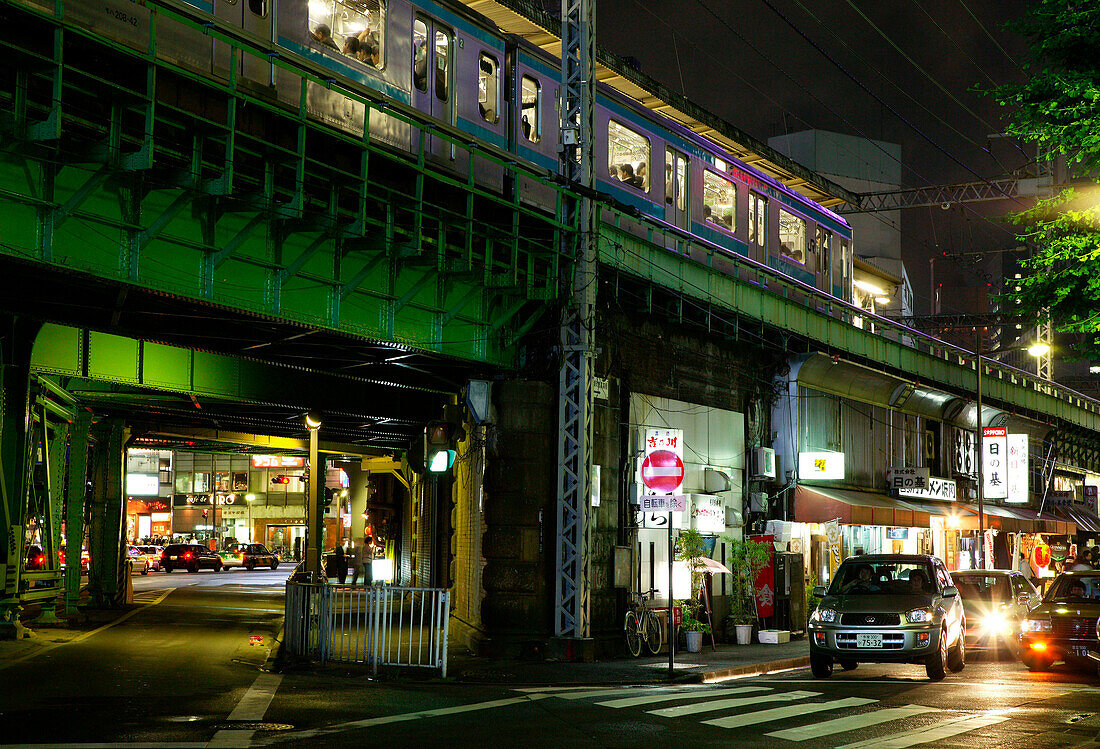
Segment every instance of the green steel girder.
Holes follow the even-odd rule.
[[[696,244],[705,255],[707,262],[699,262],[604,223],[601,228],[600,260],[604,265],[740,317],[760,322],[777,331],[800,337],[813,345],[850,356],[915,380],[963,394],[974,392],[976,381],[973,356],[962,349],[879,318],[868,320],[863,312],[844,303],[816,297],[811,305],[805,302],[812,290],[758,264],[738,260],[731,270],[712,267],[716,261],[731,261],[728,252]],[[1076,426],[1100,434],[1100,404],[1050,382],[1043,381],[989,361],[983,381],[983,396],[986,401],[1010,412],[1021,412],[1046,422]],[[865,324],[873,322],[878,328],[877,332],[855,326],[854,317],[863,315]],[[908,337],[915,345],[901,342]]]
[[[0,256],[33,257],[56,267],[297,322],[481,362],[509,366],[515,363],[514,336],[498,336],[499,306],[512,307],[512,299],[478,293],[477,268],[490,278],[508,273],[507,296],[533,302],[531,313],[538,315],[554,301],[561,263],[554,237],[564,229],[559,219],[519,203],[518,196],[490,192],[472,180],[475,157],[562,191],[550,172],[515,163],[511,155],[374,92],[310,67],[309,61],[270,57],[270,50],[227,29],[207,28],[202,32],[233,47],[235,54],[260,55],[302,78],[299,107],[288,109],[237,83],[234,70],[224,82],[157,58],[154,30],[142,52],[97,37],[93,31],[32,8],[27,16],[54,35],[52,56],[37,60],[12,37],[0,41],[19,62],[13,91],[0,91],[20,105],[0,125],[11,146],[27,142],[38,124],[50,123],[49,149],[5,149],[0,159]],[[307,117],[306,82],[338,90],[367,106],[367,117],[379,113],[454,144],[468,165],[465,177],[442,170],[420,151],[404,158],[370,137],[337,132]],[[68,38],[99,42],[105,55],[145,69],[128,84],[94,72],[97,55],[63,55]],[[293,144],[265,140],[238,114],[243,108],[293,129]],[[370,180],[379,158],[415,176],[412,191]],[[217,117],[188,110],[162,92],[184,91],[223,105]],[[104,116],[98,120],[68,105],[79,96],[103,102]],[[319,160],[311,152],[340,152],[359,153],[352,168]],[[179,10],[150,6],[152,12],[198,28],[202,24]],[[462,200],[432,204],[441,189],[464,195]],[[50,88],[48,107],[27,91]],[[434,270],[438,283],[419,275],[425,267]],[[420,267],[412,282],[404,278],[408,267]],[[494,257],[494,244],[509,248]]]
[[[309,409],[349,410],[353,404],[370,403],[374,413],[384,417],[398,417],[415,421],[426,421],[438,415],[437,401],[423,392],[380,387],[365,379],[283,367],[249,359],[177,347],[94,331],[46,323],[38,335],[31,361],[32,369],[39,374],[56,375],[119,383],[169,392],[249,403],[277,403]]]

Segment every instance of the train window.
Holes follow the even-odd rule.
[[[481,117],[487,122],[494,124],[499,123],[500,97],[500,89],[499,80],[500,74],[498,60],[489,54],[482,52],[479,59],[478,105]]]
[[[611,119],[608,129],[608,163],[610,177],[648,193],[649,187],[648,167],[650,162],[651,146],[648,138]]]
[[[314,39],[324,46],[376,68],[382,68],[384,58],[385,0],[309,0],[309,28]],[[250,6],[262,4],[266,7],[267,0],[249,0]]]
[[[736,191],[736,185],[731,181],[709,170],[704,170],[703,177],[703,215],[704,221],[732,233],[735,227]]]
[[[820,267],[825,273],[827,279],[832,267],[832,233],[818,226],[816,230],[816,245],[820,260]]]
[[[413,27],[414,56],[413,69],[414,83],[417,89],[423,92],[427,92],[428,56],[428,33],[426,23],[418,17],[414,22]]]
[[[767,199],[757,194],[750,192],[748,200],[748,243],[761,247],[766,247],[767,225]]]
[[[806,235],[807,229],[805,219],[801,218],[781,209],[779,213],[779,240],[781,244],[781,253],[785,258],[800,264],[806,264]]]
[[[440,101],[445,102],[449,100],[450,67],[451,55],[451,31],[437,26],[435,38],[436,72],[435,88],[436,96]]]
[[[685,207],[688,162],[686,157],[667,147],[666,152],[665,187],[666,204],[672,206],[678,211],[683,211]]]
[[[538,80],[525,74],[521,80],[521,111],[520,126],[523,137],[533,143],[541,141],[541,87]]]
[[[251,13],[260,17],[265,17],[267,14],[267,0],[248,0],[248,6]]]

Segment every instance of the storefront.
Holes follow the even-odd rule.
[[[127,539],[129,543],[137,543],[145,539],[169,537],[171,531],[171,515],[168,501],[160,499],[138,499],[131,497],[127,501]]]

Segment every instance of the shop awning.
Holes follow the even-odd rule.
[[[1092,533],[1100,533],[1100,517],[1089,508],[1084,505],[1067,505],[1055,507],[1055,512],[1072,522],[1077,526],[1077,530]]]
[[[852,490],[800,485],[795,488],[795,521],[823,523],[835,520],[848,525],[870,525],[898,527],[929,528],[930,524],[928,512],[916,509],[884,494]]]

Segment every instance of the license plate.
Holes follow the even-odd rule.
[[[1086,646],[1073,646],[1073,656],[1088,658],[1090,652],[1090,648]]]
[[[858,648],[881,648],[883,644],[883,636],[880,634],[857,634],[856,644]]]

